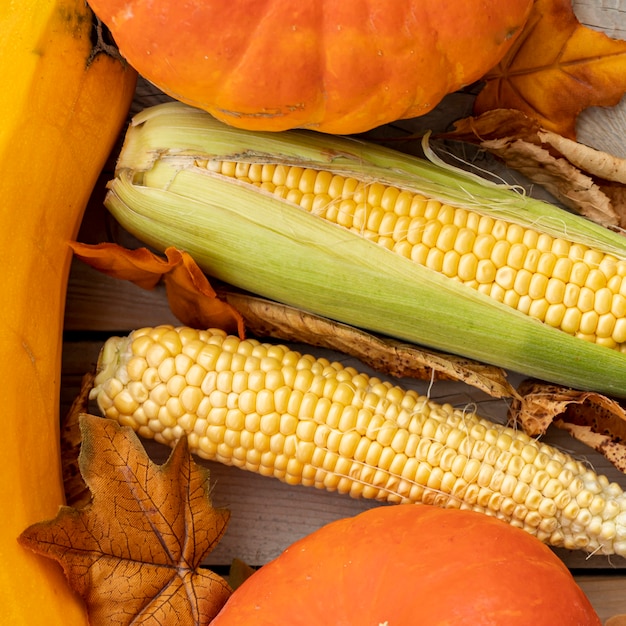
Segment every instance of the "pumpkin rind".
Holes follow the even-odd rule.
[[[242,624],[308,626],[327,624],[387,624],[391,626],[437,625],[472,626],[503,624],[510,626],[600,626],[600,619],[569,571],[550,549],[530,535],[495,518],[471,511],[408,504],[378,507],[329,524],[293,544],[274,560],[257,571],[236,590],[213,622],[211,626],[238,626]]]
[[[111,30],[124,56],[145,77],[170,96],[203,109],[230,125],[253,130],[279,130],[301,127],[342,134],[361,132],[391,121],[425,114],[437,105],[445,95],[474,82],[499,62],[522,28],[532,5],[532,0],[458,0],[442,4],[439,0],[391,1],[358,0],[303,2],[296,0],[235,1],[195,0],[182,3],[172,0],[92,0],[91,6]]]

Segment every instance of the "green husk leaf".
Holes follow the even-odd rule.
[[[626,242],[618,235],[574,215],[505,188],[482,184],[457,172],[445,170],[429,162],[361,142],[303,132],[276,133],[249,133],[224,126],[203,113],[176,103],[152,107],[136,117],[129,131],[105,204],[120,224],[141,240],[160,250],[170,245],[186,250],[209,275],[263,296],[361,328],[489,363],[551,382],[626,397],[626,354],[574,338],[527,316],[303,210],[248,185],[221,178],[196,163],[213,158],[268,160],[323,167],[358,177],[370,177],[527,225],[541,225],[541,230],[591,244],[624,258]]]
[[[591,246],[596,246],[621,258],[626,258],[626,239],[621,235],[545,202],[535,199],[521,191],[513,191],[509,185],[479,180],[477,176],[448,164],[444,167],[423,159],[358,139],[326,135],[305,130],[276,133],[243,131],[222,124],[203,111],[175,102],[169,102],[145,109],[134,117],[117,164],[117,170],[129,169],[136,173],[149,170],[155,162],[167,156],[223,159],[294,164],[322,168],[396,185],[453,204],[473,208],[491,216],[528,226],[534,226],[554,236],[574,239]]]

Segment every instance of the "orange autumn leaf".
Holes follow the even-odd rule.
[[[68,506],[62,507],[55,519],[34,524],[24,531],[18,540],[22,545],[61,564],[71,586],[85,601],[92,626],[114,626],[178,624],[207,625],[232,593],[224,578],[200,566],[203,559],[219,541],[226,529],[230,512],[210,506],[208,470],[194,463],[188,451],[186,438],[181,439],[165,464],[158,466],[151,461],[133,431],[111,420],[84,414],[81,419],[82,445],[79,462],[83,478],[91,490],[92,502],[80,510]]]
[[[171,247],[165,250],[165,259],[151,252],[146,248],[130,250],[113,243],[103,243],[91,245],[72,241],[70,245],[76,257],[92,267],[111,277],[129,281],[145,289],[152,289],[162,280],[165,284],[168,301],[172,313],[185,325],[200,328],[218,327],[228,332],[237,332],[241,338],[244,333],[244,323],[240,314],[229,304],[219,299],[206,277],[188,254],[178,249]]]
[[[575,124],[579,113],[589,106],[615,106],[626,91],[626,41],[614,39],[581,24],[575,16],[570,0],[537,0],[522,33],[504,59],[484,77],[485,85],[475,101],[474,110],[476,116],[493,109],[517,109],[538,120],[542,127],[572,139],[576,138]]]

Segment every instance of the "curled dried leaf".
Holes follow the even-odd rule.
[[[219,299],[206,277],[188,254],[170,246],[165,252],[166,258],[161,257],[144,248],[129,250],[116,244],[106,243],[91,245],[72,241],[70,245],[76,257],[100,272],[112,277],[129,281],[144,289],[152,289],[162,280],[165,284],[169,306],[175,316],[191,326],[198,327],[218,327],[230,332],[237,332],[241,337],[244,333],[243,321],[239,313],[228,304]]]
[[[607,181],[626,184],[626,159],[620,158],[595,149],[547,130],[540,130],[537,135],[542,142],[553,147],[573,165],[581,170],[586,172],[590,175]]]
[[[626,178],[626,160],[594,149],[542,128],[536,120],[517,110],[509,109],[490,110],[477,117],[471,117],[458,120],[452,132],[438,135],[439,139],[448,139],[475,144],[494,155],[509,167],[518,171],[535,183],[542,186],[566,207],[606,227],[626,227],[626,198],[624,192],[624,182]]]
[[[483,141],[482,147],[503,160],[510,167],[518,171],[547,190],[566,207],[606,227],[613,227],[619,225],[619,218],[609,198],[594,180],[574,166],[566,159],[553,156],[549,150],[539,145],[512,138]]]
[[[621,471],[626,472],[626,409],[620,403],[601,394],[590,392],[584,392],[532,380],[523,382],[518,388],[519,396],[510,405],[510,418],[520,424],[525,432],[533,436],[544,434],[551,424],[567,431],[574,437],[602,454]]]

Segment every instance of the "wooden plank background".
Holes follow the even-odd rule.
[[[227,566],[233,558],[240,558],[252,565],[260,565],[277,555],[292,542],[328,522],[380,504],[374,502],[354,500],[348,497],[304,487],[293,487],[237,469],[204,462],[211,470],[214,504],[231,508],[231,522],[225,537],[206,561],[209,566]],[[112,334],[123,334],[139,326],[178,322],[170,312],[162,288],[149,292],[129,284],[106,277],[75,261],[72,267],[67,296],[63,360],[61,408],[64,413],[78,392],[82,375],[93,368],[103,341]],[[572,570],[603,620],[619,613],[626,613],[626,560],[620,557],[588,556],[558,549],[558,554]],[[610,110],[595,109],[586,111],[579,120],[579,139],[590,145],[626,157],[626,100]],[[102,205],[105,183],[112,176],[113,158],[104,170],[85,217],[79,236],[81,242],[116,241],[132,247],[140,244],[117,226]],[[583,23],[602,29],[614,37],[626,38],[626,2],[621,0],[585,1],[574,2],[576,13]],[[437,382],[429,390],[431,397],[462,406],[470,402],[476,402],[482,415],[503,422],[507,413],[504,401],[491,399],[460,383]],[[551,429],[544,439],[583,459],[626,489],[626,478],[601,456],[556,429]],[[450,121],[467,113],[471,103],[467,94],[452,94],[444,105],[425,119],[412,121],[414,130],[423,127],[445,128]],[[142,81],[133,108],[134,112],[160,98],[160,94]],[[153,458],[161,463],[170,450],[147,441],[146,446]],[[352,361],[341,354],[316,349],[314,352],[345,361]],[[403,380],[408,385],[426,392],[426,384]]]

